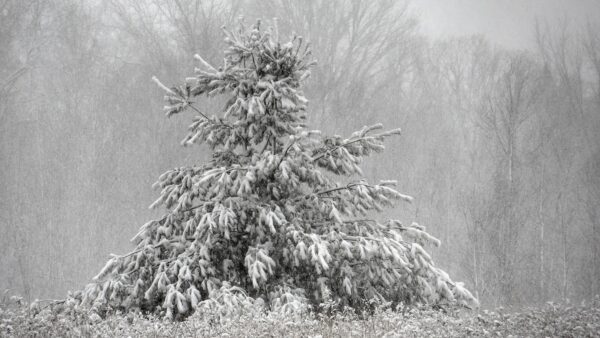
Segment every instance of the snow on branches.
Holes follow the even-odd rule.
[[[183,85],[170,88],[152,78],[164,90],[167,116],[189,109],[197,113],[182,144],[206,144],[213,152],[213,159],[204,165],[172,169],[161,175],[153,186],[161,191],[152,208],[165,207],[165,216],[145,223],[132,239],[136,249],[125,255],[114,255],[86,289],[76,295],[83,304],[97,308],[109,308],[157,310],[169,317],[187,316],[199,306],[215,306],[216,299],[226,296],[234,300],[243,297],[261,298],[271,307],[281,307],[290,304],[317,304],[332,298],[344,305],[361,307],[374,297],[384,301],[412,303],[458,302],[470,306],[477,302],[461,284],[452,282],[446,273],[435,266],[424,246],[441,244],[420,225],[405,226],[396,220],[382,222],[369,218],[373,213],[395,205],[396,200],[411,202],[412,198],[397,191],[395,180],[371,184],[364,180],[359,166],[365,157],[384,150],[383,142],[389,137],[399,134],[399,130],[382,131],[382,124],[366,127],[346,138],[321,136],[321,132],[307,129],[304,123],[308,103],[301,88],[313,63],[309,46],[298,36],[285,43],[274,40],[272,31],[262,31],[259,22],[249,29],[225,30],[227,46],[223,64],[215,67],[198,55],[199,68]],[[226,95],[228,100],[222,112],[210,116],[195,106],[195,98],[202,96]],[[359,176],[354,182],[343,185],[335,181],[336,175]]]

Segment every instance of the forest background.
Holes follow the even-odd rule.
[[[457,280],[463,280],[486,307],[530,305],[551,300],[587,300],[600,293],[600,49],[599,15],[576,21],[567,16],[537,18],[520,31],[530,42],[525,46],[499,44],[482,35],[453,36],[432,31],[418,1],[316,1],[266,0],[261,1],[133,0],[75,1],[0,0],[0,209],[0,289],[10,288],[27,299],[64,297],[68,291],[82,288],[103,265],[109,253],[124,253],[132,246],[127,240],[155,213],[147,208],[158,195],[150,186],[166,169],[208,161],[210,154],[205,148],[179,146],[189,120],[167,119],[161,112],[163,92],[150,80],[154,74],[166,83],[177,83],[193,70],[195,52],[216,65],[221,61],[222,25],[233,26],[241,14],[249,24],[262,17],[267,23],[277,17],[281,34],[297,33],[311,41],[318,63],[305,90],[309,103],[309,125],[330,134],[346,135],[363,126],[382,121],[387,128],[402,127],[403,136],[387,144],[387,151],[364,164],[366,178],[399,180],[399,190],[416,197],[412,205],[386,210],[386,217],[419,222],[443,242],[433,253],[435,262]],[[206,111],[216,111],[223,103],[202,101]]]

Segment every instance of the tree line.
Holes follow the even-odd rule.
[[[247,22],[277,20],[281,35],[296,33],[312,43],[317,61],[305,94],[309,102],[309,124],[340,136],[377,121],[403,130],[403,136],[366,166],[365,176],[397,178],[400,188],[416,198],[409,209],[388,210],[389,217],[418,221],[443,242],[433,257],[459,280],[464,280],[484,305],[520,305],[551,300],[588,299],[600,292],[600,136],[600,43],[597,26],[566,21],[551,25],[543,21],[532,23],[531,35],[536,47],[517,51],[498,46],[480,36],[433,39],[423,35],[409,3],[390,1],[269,1],[115,0],[97,2],[0,0],[0,156],[5,169],[0,172],[3,189],[0,246],[0,265],[6,273],[0,279],[1,288],[14,288],[29,298],[62,297],[67,290],[80,288],[102,265],[109,252],[127,252],[129,238],[151,212],[146,209],[156,196],[149,186],[162,171],[186,163],[207,161],[209,152],[177,145],[186,119],[167,119],[160,113],[161,93],[150,79],[154,74],[166,83],[175,83],[194,67],[192,56],[197,53],[213,64],[221,63],[222,26],[233,26],[242,14]],[[221,105],[205,102],[204,106],[217,111]]]

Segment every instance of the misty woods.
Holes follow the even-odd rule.
[[[224,47],[221,26],[233,27],[242,13],[248,23],[276,17],[281,37],[301,36],[311,43],[316,63],[303,91],[309,102],[306,123],[328,134],[349,135],[363,126],[382,122],[387,128],[402,127],[402,136],[365,162],[362,169],[368,181],[384,178],[396,179],[401,190],[415,197],[414,203],[384,210],[384,218],[426,224],[428,232],[444,244],[430,252],[434,260],[455,278],[462,281],[484,305],[514,305],[551,300],[588,299],[600,292],[600,145],[597,131],[600,124],[600,46],[598,27],[591,23],[530,24],[535,47],[520,52],[498,46],[480,36],[433,39],[422,33],[412,7],[401,2],[320,1],[291,3],[277,0],[257,2],[221,1],[208,2],[188,1],[171,2],[115,0],[84,4],[74,1],[0,1],[0,114],[3,199],[2,204],[0,250],[1,288],[15,288],[28,299],[64,296],[67,290],[77,290],[101,269],[109,252],[130,252],[129,239],[143,220],[162,216],[147,208],[157,197],[148,183],[173,166],[211,161],[212,153],[204,147],[180,147],[176,141],[189,122],[184,118],[165,119],[157,110],[164,92],[150,80],[154,74],[165,84],[177,83],[199,64],[192,56],[199,53],[209,65],[221,65]],[[226,102],[200,99],[203,112],[218,113]]]

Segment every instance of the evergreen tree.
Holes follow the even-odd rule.
[[[160,304],[168,317],[188,315],[203,301],[214,297],[227,288],[235,288],[254,298],[261,298],[272,306],[300,298],[314,305],[331,299],[358,308],[371,299],[409,303],[431,303],[458,302],[468,306],[477,302],[460,283],[453,283],[445,272],[434,266],[431,257],[423,248],[427,243],[440,244],[417,223],[407,226],[396,220],[381,222],[368,216],[398,200],[411,201],[411,197],[396,192],[394,180],[371,184],[364,180],[359,165],[365,156],[384,150],[383,141],[388,137],[399,134],[399,130],[381,131],[382,125],[364,127],[347,138],[322,136],[319,131],[307,129],[304,122],[308,103],[301,90],[313,64],[309,45],[299,36],[284,44],[278,42],[277,30],[261,31],[259,22],[249,29],[225,30],[227,47],[223,65],[217,69],[196,55],[201,67],[181,86],[170,88],[153,78],[166,93],[166,115],[171,116],[190,108],[197,114],[182,144],[205,143],[213,153],[212,160],[204,165],[172,169],[160,176],[154,186],[161,189],[160,196],[151,207],[165,206],[166,212],[163,217],[144,224],[132,240],[138,247],[126,255],[112,257],[90,285],[75,296],[82,304],[95,307],[156,309]],[[227,95],[228,100],[221,114],[210,116],[194,106],[193,98],[203,95],[210,96]],[[341,175],[352,183],[341,184],[336,181]]]

